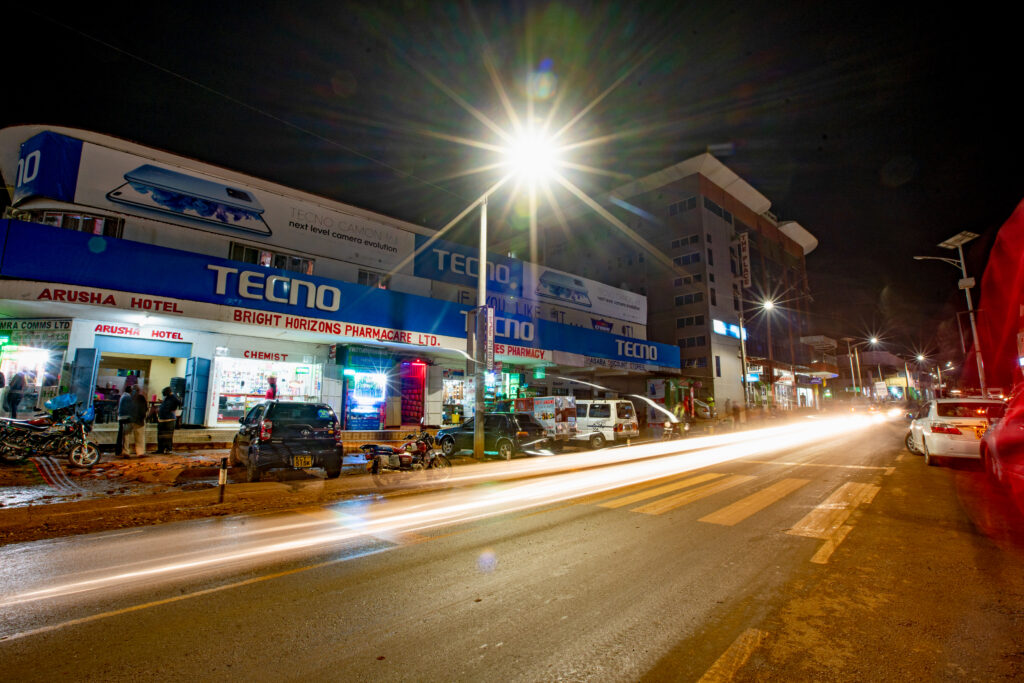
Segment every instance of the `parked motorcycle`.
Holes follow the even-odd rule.
[[[72,464],[81,467],[91,467],[99,461],[100,455],[97,445],[88,439],[94,418],[94,408],[90,407],[81,413],[77,411],[78,400],[76,394],[64,394],[49,400],[43,405],[51,414],[34,417],[28,420],[0,419],[0,458],[12,462],[35,456],[67,456]]]
[[[400,448],[379,444],[365,444],[359,447],[369,464],[369,470],[378,484],[383,483],[379,478],[387,473],[426,470],[444,477],[448,476],[451,463],[435,446],[434,437],[424,430],[417,434],[410,434],[405,437],[406,441]]]

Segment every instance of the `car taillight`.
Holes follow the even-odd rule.
[[[529,436],[529,432],[525,431],[517,431],[516,434],[517,438],[522,438],[527,437]]]
[[[267,420],[263,420],[260,424],[260,428],[259,437],[261,441],[269,441],[271,438],[273,425],[272,421]]]
[[[933,423],[929,430],[933,433],[957,435],[963,434],[956,426],[943,423]]]

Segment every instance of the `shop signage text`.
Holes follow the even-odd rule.
[[[184,341],[181,331],[177,331],[161,329],[149,329],[144,331],[140,328],[128,326],[122,326],[107,324],[97,324],[94,330],[94,334],[102,334],[119,336],[138,337],[145,337],[153,339],[175,340]]]
[[[617,349],[619,354],[631,358],[646,360],[658,360],[658,350],[656,345],[637,342],[631,342],[619,339],[617,342]]]
[[[44,288],[37,298],[39,300],[46,300],[62,302],[85,304],[95,304],[118,307],[118,303],[115,295],[86,290],[52,288]],[[132,296],[129,302],[128,308],[151,311],[184,314],[177,302],[160,299]]]
[[[283,353],[269,352],[250,350],[245,350],[243,353],[243,357],[248,359],[261,360],[278,361],[283,362],[287,360],[289,354]]]
[[[71,319],[39,319],[13,320],[9,319],[7,320],[0,320],[0,330],[38,331],[43,330],[47,331],[54,330],[71,330]]]
[[[540,359],[541,360],[546,359],[545,350],[498,343],[494,343],[494,355],[503,355],[524,358]]]
[[[305,290],[305,307],[331,312],[336,311],[340,308],[342,297],[340,289],[331,285],[315,283],[275,274],[268,275],[262,272],[209,264],[206,269],[216,271],[215,294],[226,296],[229,276],[236,275],[234,289],[241,298],[256,300],[264,300],[276,303],[288,304],[293,306],[299,304]]]
[[[242,309],[233,309],[233,320],[237,322],[304,331],[325,333],[345,337],[436,347],[441,345],[437,335],[388,328],[279,314],[272,314]]]

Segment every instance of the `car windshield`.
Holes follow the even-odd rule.
[[[534,416],[528,413],[517,413],[515,416],[521,430],[527,431],[533,429],[543,430],[544,428],[534,417]]]
[[[268,416],[272,421],[293,422],[315,425],[325,426],[335,422],[335,416],[333,411],[329,406],[318,404],[288,403],[280,403],[275,406]]]
[[[1005,412],[1005,404],[998,402],[989,403],[971,402],[957,402],[953,403],[937,403],[937,415],[941,417],[980,418],[1002,418]]]

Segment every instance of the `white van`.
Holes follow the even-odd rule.
[[[638,419],[633,404],[627,399],[576,399],[576,434],[572,439],[586,441],[594,449],[602,448],[609,442],[639,437]]]

